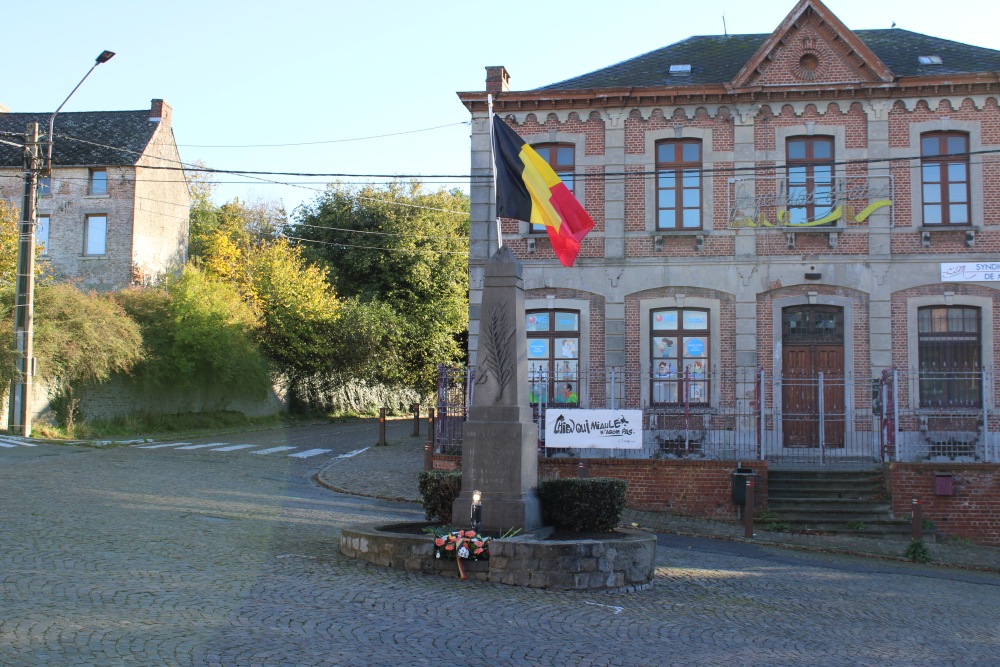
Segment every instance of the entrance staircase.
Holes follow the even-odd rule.
[[[758,520],[758,525],[766,529],[776,529],[838,533],[876,537],[906,535],[913,529],[909,521],[893,519],[889,500],[885,498],[882,470],[853,468],[845,470],[792,470],[772,469],[768,471],[768,512]]]

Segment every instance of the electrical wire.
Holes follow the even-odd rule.
[[[468,256],[468,250],[462,251],[447,251],[424,247],[416,248],[390,248],[371,246],[356,245],[325,241],[304,238],[292,236],[285,236],[286,239],[307,243],[312,243],[324,245],[337,246],[343,248],[349,248],[395,252],[405,252],[409,253],[426,251],[449,255],[457,255]]]
[[[461,125],[471,126],[471,121],[462,121],[433,127],[385,134],[354,138],[292,143],[266,144],[236,145],[207,145],[185,144],[175,144],[179,147],[212,148],[254,148],[277,147],[286,147],[316,145],[351,142],[391,137],[417,133],[429,131]]]

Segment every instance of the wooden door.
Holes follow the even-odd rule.
[[[823,423],[823,444],[827,447],[843,447],[845,431],[845,395],[843,325],[843,310],[829,306],[795,306],[783,311],[782,342],[782,427],[785,447],[811,448],[820,447],[820,423]],[[823,377],[822,401],[820,394],[820,373]]]

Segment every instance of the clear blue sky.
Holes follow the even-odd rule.
[[[585,73],[695,35],[723,34],[723,13],[729,34],[772,32],[794,5],[794,1],[649,2],[641,5],[590,1],[521,3],[291,0],[268,2],[217,0],[152,2],[54,0],[48,3],[6,2],[2,15],[7,28],[0,44],[0,62],[4,63],[0,102],[12,111],[53,111],[104,49],[115,51],[117,57],[97,69],[66,106],[65,111],[144,109],[152,98],[164,98],[174,109],[174,130],[183,159],[222,169],[363,174],[468,174],[468,115],[454,93],[484,89],[485,65],[506,65],[513,89],[529,89]],[[1000,48],[995,20],[986,20],[984,0],[952,0],[945,5],[924,0],[828,0],[827,5],[851,29],[896,27],[990,48]],[[220,180],[241,182],[220,186],[216,199],[263,197],[280,199],[289,211],[302,202],[312,202],[327,180],[272,176],[273,181],[310,181],[308,190],[222,176]],[[264,148],[207,148],[256,144],[306,144]],[[409,133],[385,138],[341,141],[394,133]]]

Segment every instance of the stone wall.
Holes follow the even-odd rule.
[[[127,385],[122,380],[112,380],[98,386],[78,391],[81,412],[85,420],[108,419],[134,414],[180,414],[219,411],[239,412],[251,417],[257,417],[277,414],[288,409],[286,388],[275,386],[267,395],[258,399],[232,398],[225,390],[213,390],[202,387],[192,388],[170,388],[158,390],[154,393],[141,391]]]
[[[656,538],[651,534],[635,530],[624,530],[615,535],[600,539],[548,540],[549,528],[534,533],[494,540],[490,544],[490,559],[483,561],[462,560],[462,565],[468,579],[522,586],[560,590],[640,589],[650,585],[654,572]],[[415,524],[388,526],[359,525],[345,527],[341,533],[341,551],[344,555],[382,566],[451,577],[460,576],[455,560],[435,559],[432,536],[408,533],[403,529],[432,524]]]

